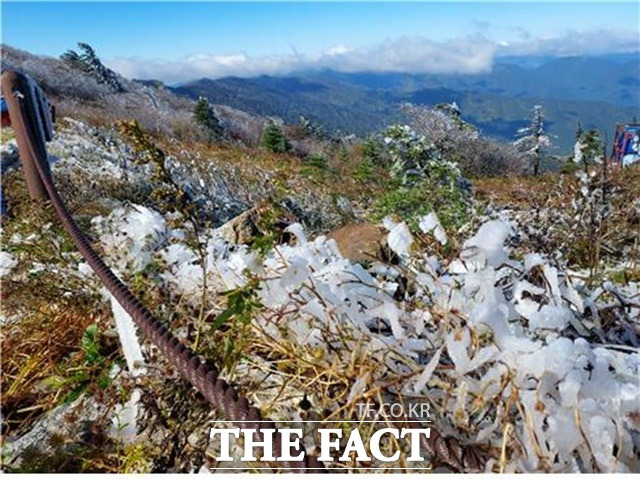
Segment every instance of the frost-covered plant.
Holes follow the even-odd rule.
[[[478,130],[471,124],[462,119],[460,107],[454,102],[450,104],[448,103],[439,104],[433,107],[406,103],[401,106],[401,111],[409,118],[412,128],[419,133],[435,144],[439,149],[443,150],[455,147],[464,142],[479,138]]]
[[[622,288],[606,283],[592,291],[569,272],[560,269],[543,256],[532,252],[516,260],[504,244],[515,232],[513,225],[500,221],[486,222],[464,245],[461,254],[451,262],[418,250],[405,223],[384,222],[390,230],[388,243],[400,259],[398,266],[352,264],[341,256],[334,242],[323,237],[308,241],[300,224],[287,229],[298,238],[296,245],[279,245],[262,257],[243,246],[233,249],[212,235],[207,243],[207,287],[212,291],[243,291],[248,284],[260,309],[252,308],[253,342],[262,337],[272,348],[297,354],[314,350],[313,366],[320,371],[348,365],[354,375],[342,381],[339,394],[324,406],[336,411],[376,391],[390,399],[407,396],[432,404],[434,427],[467,442],[483,444],[490,455],[486,470],[569,472],[620,472],[638,470],[637,405],[640,398],[638,340],[634,326],[640,318],[638,283]],[[166,260],[166,272],[162,276],[168,288],[184,302],[197,300],[204,283],[195,252],[171,231],[172,242],[158,237],[151,253]],[[306,382],[319,380],[314,371],[309,379],[284,372],[279,397],[292,397],[291,401],[279,400],[279,410],[284,417],[293,414],[304,390],[314,404],[323,401]],[[447,240],[434,214],[420,221],[423,232]],[[362,362],[353,363],[359,350],[368,351]],[[271,401],[269,393],[255,392],[256,397]],[[604,320],[613,314],[616,321]]]
[[[300,138],[312,138],[320,140],[325,138],[326,135],[322,124],[311,121],[307,116],[301,114],[299,117],[299,122],[295,129],[296,135]]]
[[[105,84],[115,92],[120,93],[126,91],[117,74],[112,70],[103,65],[96,52],[89,44],[80,42],[78,46],[81,52],[80,54],[73,50],[69,50],[62,55],[61,59],[74,69],[80,70],[88,74],[94,78],[100,83]]]
[[[579,189],[575,199],[574,206],[576,213],[574,231],[584,238],[583,243],[586,256],[586,264],[590,267],[591,275],[595,273],[600,263],[600,253],[601,243],[605,232],[606,221],[611,212],[611,207],[606,194],[607,185],[605,179],[601,178],[598,171],[591,170],[575,172],[579,182]]]
[[[455,231],[462,226],[469,218],[471,207],[470,198],[464,184],[443,182],[430,178],[407,185],[400,185],[382,194],[376,200],[374,206],[374,218],[378,220],[390,215],[405,219],[413,232],[417,231],[420,218],[434,210],[438,212],[446,229],[450,231]]]
[[[592,129],[581,133],[574,146],[574,154],[573,161],[578,164],[581,165],[585,172],[588,171],[589,167],[603,162],[603,143],[597,130]]]
[[[514,143],[517,149],[528,156],[531,162],[534,176],[538,175],[540,171],[540,166],[543,149],[552,146],[550,137],[546,133],[544,129],[544,117],[543,110],[541,105],[535,105],[533,111],[529,127],[520,128],[517,133],[519,138]]]
[[[74,97],[78,100],[96,100],[110,94],[112,90],[105,84],[99,83],[94,77],[84,74],[80,74],[66,63],[52,58],[35,56],[3,44],[2,53],[2,64],[3,70],[15,69],[31,76],[48,96],[68,95]]]
[[[405,184],[427,175],[446,173],[443,169],[450,166],[452,170],[455,165],[446,165],[441,156],[439,151],[433,142],[428,141],[426,137],[418,134],[407,125],[394,125],[387,129],[384,135],[384,139],[391,161],[390,171],[393,178],[401,180]]]
[[[394,125],[385,132],[384,143],[386,152],[390,159],[390,174],[393,180],[387,192],[381,195],[376,201],[375,207],[377,220],[392,213],[406,220],[413,230],[417,229],[419,217],[435,210],[440,213],[446,228],[456,230],[467,220],[470,206],[470,183],[462,177],[456,164],[444,159],[435,145],[427,140],[425,136],[418,134],[408,126]]]
[[[481,136],[475,126],[463,119],[461,110],[455,102],[451,104],[445,103],[430,107],[421,105],[403,104],[400,109],[408,118],[411,126],[418,134],[423,136],[435,145],[443,158],[456,163],[464,175],[477,176],[503,176],[507,174],[518,174],[524,171],[522,155],[518,154],[513,145],[506,144]]]

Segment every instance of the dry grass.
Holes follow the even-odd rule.
[[[154,139],[162,150],[179,158],[187,152],[189,157],[201,158],[203,162],[210,162],[223,169],[230,168],[237,169],[243,180],[248,184],[263,180],[266,172],[273,187],[287,188],[290,192],[310,191],[318,195],[329,196],[339,194],[355,200],[365,197],[375,197],[382,189],[382,185],[376,181],[369,182],[357,180],[354,174],[361,161],[357,148],[351,149],[346,157],[341,157],[337,154],[328,156],[328,168],[325,175],[317,177],[304,174],[305,160],[292,154],[273,153],[259,148],[250,148],[231,144],[184,141],[178,144],[159,137]]]
[[[619,268],[621,261],[626,264],[623,276],[633,278],[640,272],[640,213],[640,167],[635,166],[622,169],[614,168],[606,172],[606,181],[602,167],[589,171],[594,174],[593,185],[606,191],[605,197],[598,199],[598,205],[585,202],[581,192],[582,184],[573,174],[547,174],[537,178],[479,179],[474,184],[477,200],[509,210],[525,230],[530,228],[539,230],[528,238],[534,244],[521,244],[529,249],[546,253],[555,258],[560,252],[570,267],[590,270],[592,279],[598,279],[607,268]],[[613,275],[620,276],[616,270]]]
[[[0,445],[3,449],[3,461],[13,456],[4,457],[5,439],[19,437],[28,431],[49,412],[82,396],[97,403],[103,412],[96,422],[86,430],[82,416],[69,429],[69,435],[52,436],[44,451],[32,446],[20,451],[19,462],[3,463],[3,470],[17,472],[144,472],[149,470],[152,457],[162,455],[149,445],[137,443],[126,445],[106,437],[114,407],[125,395],[122,382],[112,382],[109,373],[114,365],[122,360],[119,342],[112,329],[112,317],[109,305],[102,300],[93,281],[76,275],[79,256],[69,238],[59,225],[50,207],[30,200],[20,170],[2,176],[3,190],[8,198],[11,216],[3,219],[3,249],[18,259],[18,264],[2,281],[0,292],[3,322],[0,334],[0,374],[3,424]],[[86,215],[88,206],[77,205]],[[95,327],[95,336],[87,333]]]
[[[91,363],[87,358],[82,346],[83,338],[89,326],[97,323],[99,332],[106,331],[110,320],[96,293],[89,290],[78,277],[67,273],[78,265],[71,242],[56,223],[51,208],[29,200],[21,173],[17,171],[3,177],[3,190],[8,198],[11,216],[3,219],[3,250],[11,253],[18,263],[11,273],[3,278],[0,298],[4,320],[0,336],[1,356],[0,360],[2,389],[3,442],[7,436],[27,430],[48,411],[86,391],[98,393],[106,387],[105,376],[109,367],[118,356],[118,344],[114,341],[100,340],[99,348],[103,361]]]
[[[484,201],[491,201],[499,205],[511,205],[532,208],[539,206],[551,195],[557,195],[558,201],[557,206],[562,206],[571,200],[578,183],[576,177],[572,174],[547,173],[538,177],[486,178],[478,178],[473,184],[477,200]],[[629,167],[624,169],[616,168],[609,171],[610,186],[619,190],[622,201],[640,197],[640,167]]]
[[[400,375],[390,370],[385,364],[388,358],[371,352],[367,338],[345,326],[337,332],[330,332],[328,325],[323,334],[326,343],[316,346],[298,344],[294,338],[287,335],[278,338],[268,333],[265,327],[258,325],[268,323],[276,325],[284,332],[286,317],[275,311],[265,311],[260,313],[263,322],[252,322],[243,345],[242,355],[230,375],[232,381],[239,384],[265,415],[277,420],[299,417],[303,420],[322,421],[318,423],[304,425],[305,436],[316,436],[314,443],[318,445],[317,428],[341,428],[347,436],[351,430],[357,428],[366,444],[372,434],[382,427],[394,427],[388,421],[395,418],[379,417],[377,423],[366,423],[367,417],[362,416],[357,404],[381,404],[387,402],[405,403],[406,398],[398,392],[402,386],[414,374]],[[391,455],[397,451],[401,453],[398,464],[386,464],[390,467],[404,466],[409,453],[408,446],[403,441],[389,441],[382,444],[384,454]],[[367,472],[367,467],[384,467],[385,464],[360,463],[354,459],[350,462],[341,462],[332,464],[338,469],[356,467],[361,472]],[[406,359],[390,350],[387,354],[399,361]],[[364,387],[358,392],[354,392],[353,386],[360,381]],[[368,472],[382,472],[382,469],[372,469]],[[427,466],[413,463],[414,468]],[[287,315],[291,314],[291,308],[287,307]],[[232,327],[226,334],[232,334]]]
[[[2,366],[4,434],[9,434],[38,418],[42,413],[46,412],[62,402],[67,394],[79,385],[80,377],[90,378],[98,373],[93,366],[87,365],[81,349],[81,340],[88,326],[92,324],[106,321],[103,314],[93,312],[91,308],[72,308],[68,305],[43,300],[32,313],[22,317],[16,321],[4,326],[1,334],[2,356],[1,365]],[[18,290],[9,292],[10,295],[20,294]],[[30,304],[30,308],[36,308],[35,304]]]

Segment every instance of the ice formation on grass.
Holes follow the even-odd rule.
[[[389,234],[387,240],[390,249],[395,253],[402,257],[406,257],[408,255],[413,239],[406,223],[402,222],[397,224],[389,218],[385,218],[383,221],[383,225],[389,230]]]
[[[111,437],[117,438],[126,443],[133,442],[135,439],[138,431],[137,426],[137,422],[138,414],[140,409],[139,404],[142,397],[142,389],[135,387],[131,393],[131,395],[125,404],[117,404],[113,415],[110,433]]]
[[[146,374],[145,363],[136,327],[131,317],[122,307],[113,296],[109,295],[116,328],[118,334],[129,373],[133,378]],[[139,403],[142,396],[142,390],[137,387],[132,390],[131,395],[125,404],[116,404],[112,420],[110,435],[125,442],[131,442],[135,440],[137,432],[137,420],[139,409]]]
[[[142,270],[146,265],[150,263],[153,251],[166,240],[166,227],[165,220],[161,214],[146,207],[134,205],[134,206],[116,208],[107,218],[101,217],[94,218],[92,222],[94,228],[100,236],[102,246],[107,255],[117,260],[118,267],[124,267],[134,272]]]
[[[18,263],[16,259],[9,253],[3,250],[0,254],[0,277],[3,277],[11,272],[11,271]]]
[[[114,297],[110,295],[110,300],[117,331],[119,336],[125,359],[129,373],[134,377],[144,374],[146,370],[144,366],[144,359],[138,338],[137,329],[131,317],[122,307]]]
[[[511,423],[521,447],[514,449],[507,469],[517,471],[630,471],[637,467],[640,356],[633,352],[591,343],[574,330],[588,333],[598,327],[597,313],[602,301],[581,285],[576,286],[569,275],[536,254],[526,255],[522,261],[515,260],[503,246],[514,226],[498,220],[487,222],[466,242],[459,258],[447,265],[426,254],[409,250],[413,240],[405,224],[386,221],[391,246],[401,259],[400,269],[375,266],[368,270],[343,258],[333,241],[321,236],[308,241],[300,224],[289,227],[298,240],[295,246],[280,245],[262,259],[244,246],[233,247],[211,234],[206,247],[207,287],[220,292],[244,285],[250,274],[262,277],[259,297],[266,310],[255,318],[255,325],[271,336],[317,347],[337,346],[336,338],[348,336],[351,343],[366,341],[371,352],[384,360],[388,371],[378,371],[372,381],[391,373],[410,377],[397,392],[427,398],[438,407],[440,420],[463,439],[500,446],[505,425]],[[112,224],[115,231],[128,231],[125,241],[108,233],[101,238],[108,253],[121,255],[134,271],[155,257],[167,262],[162,278],[173,293],[199,298],[204,273],[198,256],[183,240],[179,231],[170,231],[158,213],[135,206],[126,211],[115,210],[108,219],[95,224]],[[412,293],[400,300],[394,299],[401,273],[412,279]],[[364,392],[369,381],[362,378],[351,390],[352,399]],[[630,291],[616,291],[620,297],[639,295],[635,285]],[[266,319],[270,312],[280,312],[278,324]],[[427,231],[439,223],[432,217],[424,224]]]
[[[371,353],[387,366],[376,371],[373,378],[360,378],[348,396],[354,399],[372,383],[391,374],[408,376],[397,392],[430,400],[438,409],[438,424],[464,440],[501,447],[505,425],[511,424],[518,447],[511,448],[507,471],[637,471],[640,355],[635,351],[593,343],[589,332],[598,330],[598,310],[606,305],[601,293],[597,297],[543,257],[534,253],[516,261],[503,245],[515,227],[502,221],[489,221],[467,242],[459,258],[447,265],[426,253],[409,250],[413,240],[403,224],[387,223],[392,247],[402,259],[398,269],[375,265],[368,270],[343,258],[334,241],[321,236],[307,241],[299,224],[289,228],[298,239],[295,246],[279,245],[262,259],[244,246],[231,247],[211,233],[206,250],[208,287],[219,292],[245,285],[249,273],[261,277],[259,298],[265,309],[255,317],[255,325],[270,336],[316,347],[345,344],[366,343]],[[130,247],[144,258],[157,257],[167,261],[162,277],[172,292],[182,295],[192,291],[194,302],[201,290],[203,270],[195,252],[153,212],[138,212],[141,216],[138,237],[146,240]],[[411,290],[400,300],[394,299],[400,274],[411,280]],[[637,284],[616,292],[621,297],[638,298]],[[626,311],[638,322],[638,309]],[[121,211],[111,214],[122,221]],[[279,320],[275,324],[272,312],[277,312]]]
[[[447,236],[445,231],[441,225],[438,217],[435,212],[432,212],[427,215],[421,218],[419,224],[420,229],[425,233],[432,233],[438,242],[439,241],[444,246],[447,242]]]
[[[141,206],[134,205],[114,209],[108,217],[98,217],[91,223],[100,236],[100,241],[108,259],[120,268],[125,267],[131,273],[141,271],[151,262],[153,252],[160,246],[165,244],[168,236],[164,217],[157,212]],[[133,320],[112,295],[108,294],[117,331],[129,374],[134,378],[147,373],[136,326]],[[135,439],[137,431],[137,420],[142,389],[135,387],[125,404],[116,405],[109,434],[126,442],[130,442]]]
[[[300,224],[288,228],[297,240],[295,245],[280,245],[263,257],[244,246],[231,246],[219,238],[214,230],[202,233],[202,251],[196,251],[183,230],[171,228],[168,216],[138,205],[118,207],[110,215],[93,220],[93,228],[107,260],[121,275],[138,273],[154,261],[161,265],[159,277],[172,297],[198,304],[205,280],[211,295],[246,285],[250,277],[260,279],[259,299],[264,307],[254,318],[255,332],[280,340],[324,349],[327,360],[339,363],[355,348],[365,347],[378,366],[355,380],[347,397],[353,401],[374,386],[395,381],[396,389],[389,392],[432,403],[438,428],[468,443],[478,442],[500,450],[506,430],[513,429],[509,436],[506,471],[579,471],[622,472],[639,470],[640,429],[640,361],[636,336],[621,327],[619,335],[604,330],[607,317],[619,323],[640,321],[640,285],[632,282],[623,288],[607,283],[590,290],[570,273],[535,251],[516,259],[504,245],[515,226],[500,220],[486,221],[465,244],[460,256],[449,263],[417,247],[406,225],[386,220],[389,245],[399,258],[400,265],[374,264],[367,268],[344,259],[334,241],[324,237],[308,238]],[[93,141],[82,147],[85,133],[78,131],[78,139],[59,135],[52,148],[64,153],[54,168],[72,171],[82,166],[92,178],[97,172],[85,159],[105,163],[105,176],[120,168],[118,175],[145,174],[123,160],[119,145],[102,145],[97,159]],[[136,372],[142,355],[135,330],[115,304],[114,309],[129,369]],[[119,410],[116,426],[124,437],[134,437],[138,391],[134,390],[130,402]],[[443,244],[448,241],[435,213],[422,217],[419,228]],[[68,149],[77,149],[77,155],[67,155]]]

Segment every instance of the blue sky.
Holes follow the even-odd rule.
[[[628,50],[638,46],[638,3],[577,3],[472,2],[388,3],[324,3],[134,2],[85,3],[81,2],[2,2],[2,42],[36,53],[57,56],[80,41],[92,44],[106,62],[127,75],[160,77],[179,81],[181,76],[203,74],[207,75],[273,73],[308,65],[327,66],[345,69],[376,69],[375,59],[389,61],[393,69],[409,71],[413,68],[438,71],[445,67],[446,59],[432,60],[438,49],[460,58],[452,63],[453,71],[481,71],[499,54],[566,54]]]

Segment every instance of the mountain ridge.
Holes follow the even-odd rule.
[[[323,124],[328,130],[367,135],[402,118],[397,106],[405,101],[426,104],[456,101],[469,121],[480,126],[484,133],[506,141],[513,140],[517,129],[527,124],[531,107],[540,103],[547,112],[547,123],[561,153],[568,153],[573,146],[574,132],[579,122],[584,128],[596,128],[608,137],[616,123],[629,121],[640,114],[640,57],[632,55],[604,56],[566,57],[549,59],[532,68],[507,62],[498,62],[490,73],[477,75],[444,75],[368,72],[346,73],[333,70],[306,71],[287,75],[262,75],[248,78],[234,77],[195,80],[171,88],[177,93],[193,98],[204,96],[214,103],[221,103],[256,114],[281,117],[287,122],[295,122],[301,114]]]

